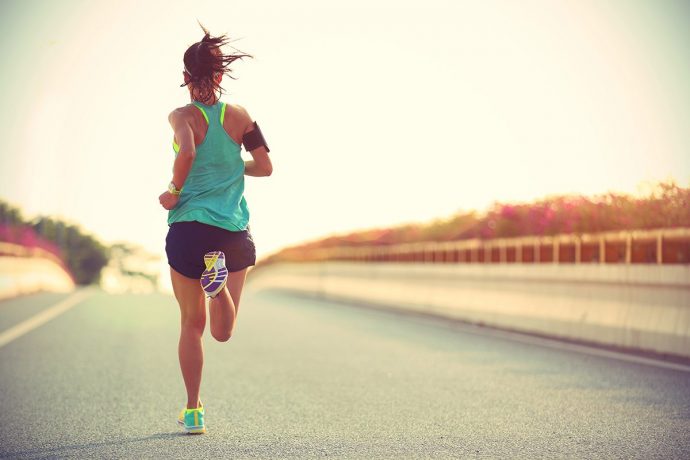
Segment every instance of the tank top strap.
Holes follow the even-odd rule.
[[[225,114],[226,108],[227,103],[222,103],[221,109],[220,122],[221,126],[223,126]]]
[[[200,104],[196,102],[192,102],[193,105],[199,109],[207,123],[208,125],[209,123],[209,118],[206,111],[201,104]]]
[[[217,102],[217,103],[211,106],[206,105],[196,102],[191,103],[199,109],[207,123],[207,125],[212,125],[210,120],[214,120],[214,125],[218,124],[223,125],[226,107],[226,103]]]

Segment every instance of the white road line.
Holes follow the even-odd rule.
[[[78,304],[90,294],[88,290],[81,290],[51,307],[44,310],[30,318],[0,333],[0,348],[1,348],[14,340],[35,329],[61,314],[67,311]]]

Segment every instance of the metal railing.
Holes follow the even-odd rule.
[[[666,229],[623,231],[583,234],[564,234],[549,236],[534,236],[483,240],[475,239],[446,242],[433,242],[413,243],[379,246],[340,247],[312,249],[294,259],[314,261],[333,260],[371,262],[474,263],[532,263],[579,264],[583,263],[664,264],[690,264],[690,228],[668,228]]]

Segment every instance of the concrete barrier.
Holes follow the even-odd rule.
[[[41,291],[62,292],[69,292],[75,288],[74,282],[68,273],[57,263],[53,259],[41,258],[6,256],[0,256],[0,299],[8,298]]]
[[[685,357],[690,357],[690,266],[628,265],[486,264],[444,264],[321,262],[317,263],[273,264],[261,267],[251,273],[248,286],[255,289],[269,288],[291,290],[319,297],[344,300],[432,314],[495,327],[573,340]]]

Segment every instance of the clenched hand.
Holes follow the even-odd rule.
[[[174,208],[177,204],[179,200],[179,195],[173,195],[168,191],[164,191],[159,197],[159,201],[163,208],[170,210]]]

